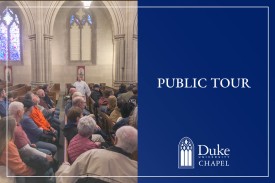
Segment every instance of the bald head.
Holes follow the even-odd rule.
[[[38,105],[40,103],[40,99],[37,95],[33,95],[32,100],[35,105]]]
[[[75,107],[80,107],[83,111],[84,107],[85,109],[86,103],[84,99],[83,96],[78,96],[74,97],[72,101],[72,105]]]
[[[69,93],[71,95],[72,95],[77,91],[76,88],[70,88]]]
[[[136,129],[130,126],[124,126],[120,128],[116,131],[116,133],[117,141],[116,146],[121,148],[125,151],[129,153],[133,153],[137,148],[137,142],[138,144],[137,135],[138,134]]]
[[[74,99],[76,97],[82,97],[83,99],[83,94],[79,92],[74,92],[73,96],[72,94],[72,99]]]
[[[45,93],[43,89],[38,89],[36,93],[39,97],[45,97]]]

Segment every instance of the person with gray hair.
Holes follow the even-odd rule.
[[[79,123],[78,124],[77,129],[78,127],[78,132],[81,136],[86,137],[91,136],[95,130],[96,126],[96,123],[92,117],[88,116],[85,116],[81,118]]]
[[[45,114],[47,115],[51,115],[51,120],[53,120],[53,118],[59,119],[60,109],[52,107],[46,102],[45,98],[46,94],[45,96],[45,91],[42,89],[38,89],[36,92],[37,95],[40,99],[38,105],[40,106],[41,110],[45,116]]]
[[[59,169],[56,173],[57,178],[57,182],[62,183],[73,183],[78,180],[80,175],[91,176],[99,176],[95,178],[102,180],[106,182],[135,183],[137,182],[137,161],[130,159],[131,154],[137,149],[138,138],[138,133],[136,129],[130,126],[124,126],[117,130],[116,135],[115,146],[105,149],[94,149],[87,151],[79,156],[72,165],[66,162],[61,165]],[[73,176],[71,177],[63,177],[65,176]],[[111,175],[113,177],[107,177]]]
[[[65,106],[65,114],[67,115],[69,110],[73,105],[73,99],[77,97],[82,97],[84,99],[82,94],[80,92],[76,92],[76,91],[72,94],[71,99],[72,100],[68,100]]]
[[[65,114],[67,115],[69,110],[72,106],[76,107],[80,107],[83,111],[83,115],[88,115],[91,113],[87,110],[86,109],[86,102],[83,96],[80,92],[75,92],[72,97],[72,101],[71,103],[67,103],[65,107]]]
[[[130,126],[126,126],[119,128],[116,133],[115,146],[113,147],[116,147],[120,148],[127,153],[131,154],[132,153],[137,150],[137,130],[134,128]],[[118,148],[114,148],[116,149]]]
[[[72,106],[76,107],[80,107],[82,109],[83,113],[84,116],[89,115],[90,115],[90,113],[86,108],[86,101],[85,101],[83,96],[75,95],[77,96],[73,97],[72,104]],[[78,93],[80,92],[76,92],[74,93]]]
[[[93,134],[96,129],[96,123],[92,117],[90,116],[85,116],[80,119],[77,127],[78,129],[78,134],[72,138],[72,139],[69,144],[68,148],[68,152],[69,162],[72,163],[73,163],[78,156],[87,151],[91,149],[98,148],[100,148],[101,143],[93,141],[92,136],[94,136]]]
[[[14,133],[14,142],[18,149],[21,156],[22,157],[26,159],[31,157],[32,156],[40,156],[47,159],[47,160],[51,162],[53,160],[52,156],[48,155],[45,153],[44,152],[50,153],[51,152],[45,149],[41,149],[41,151],[37,150],[35,144],[31,144],[31,143],[25,132],[20,124],[21,119],[22,120],[24,113],[24,107],[22,103],[21,102],[13,101],[9,106],[9,114],[15,119],[16,123],[16,125]]]
[[[81,96],[77,96],[73,98],[72,102],[72,106],[76,106],[82,108],[80,109],[84,109],[86,105],[86,103],[83,97]]]

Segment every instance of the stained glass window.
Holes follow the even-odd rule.
[[[5,20],[7,25],[9,25],[11,22],[13,18],[13,16],[12,18],[10,14],[7,10],[7,12],[4,17],[3,19]]]
[[[74,17],[76,16],[72,15],[70,19],[70,25],[72,25],[74,21]]]
[[[10,28],[10,45],[9,43],[10,49],[10,59],[13,60],[19,60],[20,58],[20,34],[18,24],[17,26],[15,22],[13,23],[12,24]]]
[[[2,22],[0,25],[0,59],[3,60],[7,60],[8,56],[8,46],[7,48],[8,44],[7,28],[3,22]]]
[[[82,25],[85,25],[86,21],[86,19],[82,19]]]
[[[87,18],[90,25],[92,24],[92,20],[90,15],[88,15]]]
[[[73,61],[90,61],[92,57],[91,48],[92,50],[92,18],[89,12],[84,10],[85,9],[79,9],[78,11],[71,15],[69,20],[70,24],[70,60]]]
[[[19,21],[17,15],[15,15],[15,20],[18,25],[19,23]]]
[[[79,9],[76,13],[70,16],[70,26],[74,26],[74,22],[75,23],[79,26],[81,25],[79,24],[84,25],[86,24],[87,21],[89,25],[92,25],[92,20],[91,15],[82,9]]]
[[[78,26],[80,23],[79,18],[74,15],[72,15],[70,19],[70,23],[71,27],[75,22]]]
[[[21,59],[20,36],[21,38],[20,31],[20,22],[18,16],[11,9],[7,8],[2,12],[0,12],[0,61],[20,61]]]

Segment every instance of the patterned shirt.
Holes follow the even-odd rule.
[[[99,148],[97,144],[96,144],[88,138],[82,136],[78,134],[77,135],[73,137],[73,138],[70,142],[68,148],[68,150],[69,162],[72,163],[76,160],[78,156],[79,156],[83,153],[91,149]]]

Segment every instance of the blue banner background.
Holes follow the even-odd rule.
[[[193,8],[139,8],[139,51],[139,130],[139,176],[268,176],[268,8],[211,8],[195,7]],[[177,89],[157,88],[159,77],[164,78],[220,78],[248,78],[251,89],[213,88],[209,80],[206,89]],[[222,148],[230,148],[229,167],[198,167],[197,144],[205,144],[210,147],[216,147],[218,143]],[[269,171],[272,177],[265,178],[139,178],[139,182],[210,182],[267,182],[271,182],[274,171],[272,163]],[[195,169],[178,169],[178,143],[185,135],[193,140],[196,149],[195,162]],[[139,6],[176,5],[193,6],[226,6],[225,2],[219,4],[214,1],[208,4],[197,1],[181,3],[177,1],[167,3],[139,1]],[[231,1],[230,6],[239,6],[264,5],[255,2],[242,4]],[[270,79],[272,76],[272,60],[270,60]],[[272,135],[272,125],[270,125],[270,135]],[[269,162],[273,161],[272,156]],[[270,149],[273,150],[272,143]]]

